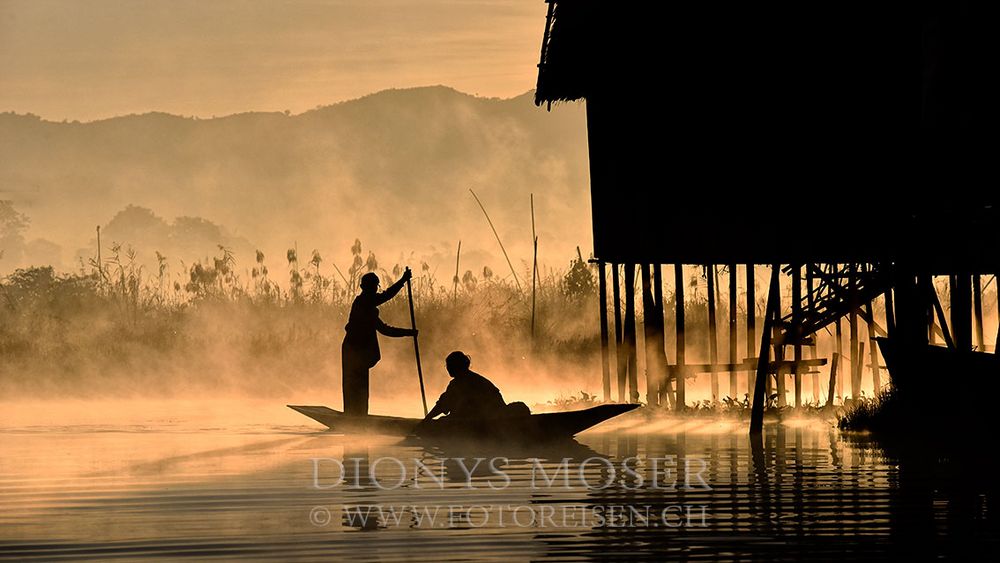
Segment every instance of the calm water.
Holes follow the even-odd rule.
[[[722,422],[630,419],[561,447],[485,448],[466,445],[426,446],[383,437],[354,438],[322,432],[306,418],[272,405],[233,405],[208,412],[201,404],[185,403],[130,406],[124,413],[114,405],[9,406],[0,420],[0,560],[142,559],[392,560],[656,559],[890,559],[977,558],[996,561],[999,541],[993,464],[976,457],[943,458],[920,446],[891,453],[847,438],[822,423],[770,426],[760,444],[751,444],[743,427]],[[477,457],[485,460],[468,472]]]

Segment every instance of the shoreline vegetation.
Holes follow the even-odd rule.
[[[254,395],[285,394],[294,389],[335,389],[339,395],[340,346],[347,317],[361,274],[375,271],[386,286],[402,274],[403,264],[384,265],[357,240],[351,248],[353,263],[343,272],[315,251],[302,257],[296,248],[289,249],[279,270],[258,250],[253,265],[237,265],[231,250],[220,245],[216,256],[191,264],[183,274],[169,275],[167,258],[156,252],[157,265],[140,264],[135,250],[115,244],[73,273],[62,273],[49,266],[21,268],[0,279],[0,353],[4,366],[0,387],[1,396],[96,397],[107,395],[169,395],[187,391],[229,390]],[[422,347],[428,358],[442,357],[454,348],[466,348],[485,366],[494,360],[531,358],[535,365],[562,366],[568,375],[595,365],[599,352],[599,337],[590,330],[597,312],[595,269],[577,255],[565,270],[539,273],[535,309],[538,319],[532,337],[530,288],[520,290],[508,279],[485,268],[464,271],[450,280],[440,280],[426,263],[414,264],[413,292]],[[413,347],[408,343],[383,347],[383,365],[413,371]],[[391,325],[410,326],[405,294],[382,306],[382,318]],[[374,380],[372,392],[398,392],[389,381]]]
[[[340,351],[343,329],[361,275],[376,271],[386,287],[402,273],[403,264],[385,265],[357,239],[351,247],[352,262],[345,270],[326,262],[317,250],[302,256],[296,248],[288,249],[279,268],[258,249],[253,264],[237,264],[232,251],[220,244],[216,256],[190,264],[186,272],[170,274],[166,257],[156,251],[156,265],[141,264],[134,249],[113,243],[73,273],[60,273],[50,266],[17,269],[0,280],[0,354],[5,368],[0,388],[2,397],[91,398],[106,396],[179,396],[186,392],[231,392],[252,396],[283,396],[315,390],[339,395]],[[502,383],[511,397],[526,398],[536,412],[587,408],[601,403],[596,267],[578,252],[565,269],[538,273],[534,300],[530,286],[517,288],[512,273],[501,277],[489,268],[458,270],[452,279],[440,280],[426,263],[414,264],[413,292],[421,343],[434,386],[447,383],[433,360],[461,347]],[[844,411],[844,405],[806,402],[800,409],[778,405],[776,393],[766,400],[768,420],[807,417],[839,422],[846,429],[879,401],[863,398]],[[682,416],[749,419],[750,398],[746,396],[690,401]],[[698,286],[706,273],[700,270],[687,281],[693,290],[688,298],[688,333],[693,341],[708,335],[707,296]],[[383,346],[383,372],[413,372],[412,348],[407,344]],[[409,326],[408,306],[403,296],[382,306],[383,321],[399,326]],[[372,380],[372,394],[404,396],[406,390],[390,378],[377,377]],[[674,309],[672,291],[664,292],[668,312]],[[570,395],[556,390],[580,389]],[[521,279],[533,279],[529,268]]]

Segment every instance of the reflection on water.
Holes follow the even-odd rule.
[[[603,433],[585,433],[575,442],[556,446],[509,448],[456,444],[419,444],[386,437],[355,438],[320,432],[312,425],[273,409],[253,409],[253,418],[270,418],[275,423],[200,421],[197,409],[165,418],[146,412],[112,425],[31,425],[22,420],[2,419],[0,470],[0,559],[197,558],[329,560],[339,558],[392,560],[523,559],[799,559],[975,557],[994,560],[1000,531],[988,507],[997,497],[990,464],[979,464],[975,455],[943,458],[919,447],[892,451],[891,457],[870,443],[849,440],[822,424],[769,427],[759,443],[749,440],[740,426],[688,421],[624,422]]]

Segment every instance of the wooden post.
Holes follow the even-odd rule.
[[[737,311],[737,279],[736,264],[728,264],[729,273],[729,363],[734,366],[739,363],[737,356],[738,352]],[[738,400],[738,392],[737,371],[735,367],[730,371],[729,378],[729,397],[734,400]]]
[[[809,264],[806,268],[807,307],[811,314],[815,314],[816,309],[814,289],[814,264]],[[818,405],[820,400],[820,391],[819,374],[818,371],[812,374],[811,380],[812,394],[814,403]],[[814,333],[812,343],[809,347],[809,359],[816,359],[818,356],[818,341],[819,333]]]
[[[983,322],[982,290],[981,277],[978,273],[972,276],[973,306],[973,310],[975,325],[975,344],[978,351],[985,351],[984,329]]]
[[[886,331],[888,337],[894,337],[896,329],[895,313],[894,309],[893,292],[891,287],[884,292],[884,294],[886,317]]]
[[[747,328],[746,339],[746,350],[747,358],[754,357],[756,341],[756,317],[755,294],[755,265],[749,262],[746,266],[746,324]],[[755,386],[753,372],[748,370],[747,373],[747,392],[752,401]]]
[[[832,354],[828,390],[828,394],[826,404],[827,407],[832,407],[836,390],[835,389],[837,377],[840,354],[835,352]]]
[[[865,342],[861,341],[859,343],[859,356],[860,360],[858,363],[858,372],[857,376],[859,389],[860,385],[862,376],[862,371],[864,364]],[[860,391],[858,396],[860,397]]]
[[[708,312],[709,354],[711,385],[711,393],[712,401],[717,401],[719,397],[719,383],[717,370],[718,354],[718,344],[716,310],[716,273],[714,264],[710,264],[706,267],[708,286]]]
[[[948,348],[952,349],[956,349],[956,343],[952,336],[952,332],[947,321],[937,293],[932,281],[928,287],[929,297],[931,304],[932,311],[936,315],[942,335]],[[936,334],[933,330],[933,320],[931,326],[932,337]],[[932,338],[932,345],[934,339]]]
[[[956,348],[961,351],[967,351],[972,349],[972,329],[971,306],[971,276],[967,274],[958,274],[950,276],[951,317],[951,335],[954,340]]]
[[[686,368],[685,314],[684,305],[684,277],[682,264],[674,264],[675,280],[675,301],[676,313],[675,317],[676,365],[675,373],[677,378],[675,408],[679,412],[685,409],[685,398],[686,384],[685,380]]]
[[[627,363],[628,355],[625,349],[624,338],[624,331],[621,306],[619,264],[612,264],[612,274],[616,347],[616,355],[617,395],[619,403],[625,403],[625,393],[627,370]]]
[[[673,393],[671,382],[669,378],[668,363],[665,348],[665,322],[664,313],[662,268],[660,264],[655,264],[653,268],[653,287],[658,326],[658,331],[656,337],[656,343],[659,361],[661,369],[658,393],[660,407],[672,407]]]
[[[843,344],[842,323],[839,317],[836,322],[836,329],[835,333],[836,345],[836,354],[842,358],[843,352]],[[839,364],[834,376],[836,379],[836,394],[842,398],[844,397],[843,388],[843,379],[839,377]]]
[[[606,265],[604,261],[598,261],[599,273],[599,306],[602,367],[602,380],[603,402],[611,402],[611,394],[609,341],[607,301]]]
[[[780,264],[773,264],[771,273],[765,310],[763,331],[759,351],[754,385],[753,400],[751,412],[750,434],[761,434],[763,427],[763,419],[766,394],[765,383],[768,378],[768,352],[771,345],[772,326],[776,317],[780,317],[780,310],[778,306],[779,296],[779,282]]]
[[[624,336],[626,341],[626,349],[628,354],[627,363],[628,383],[629,401],[637,404],[639,397],[637,382],[637,348],[635,315],[636,311],[635,304],[635,264],[626,264],[625,269],[625,318]]]
[[[425,417],[428,412],[424,382],[422,374],[422,369],[417,335],[415,333],[417,329],[415,322],[415,315],[410,278],[406,280],[407,293],[411,323],[411,327],[414,332],[413,338],[413,342],[418,375],[419,385],[421,393],[422,405]]]
[[[646,396],[647,406],[651,408],[658,407],[658,393],[660,369],[658,363],[658,356],[656,350],[656,305],[652,290],[650,266],[644,263],[641,267],[641,278],[643,309],[644,354],[646,367]]]
[[[851,365],[851,398],[857,400],[860,396],[860,377],[862,361],[859,354],[859,347],[858,322],[856,295],[857,289],[857,266],[854,262],[848,265],[848,278],[849,319],[850,341]]]
[[[796,408],[801,408],[802,404],[802,377],[800,365],[803,358],[801,340],[802,309],[801,305],[802,299],[801,291],[802,273],[800,264],[795,264],[792,268],[792,329],[795,337],[794,350],[793,382],[794,386],[794,400]]]
[[[777,298],[778,303],[776,307],[777,311],[777,318],[772,324],[772,333],[773,351],[775,359],[775,389],[772,391],[777,394],[777,406],[782,407],[787,405],[787,394],[785,371],[782,366],[784,350],[784,344],[781,338],[781,328],[780,324],[781,314],[780,289]],[[767,390],[769,397],[772,393],[771,389]]]
[[[866,303],[866,311],[868,318],[872,321],[867,326],[869,354],[870,358],[873,386],[873,396],[877,396],[881,388],[881,383],[880,370],[878,358],[879,356],[874,336],[875,331],[874,324],[873,308],[871,302]]]
[[[937,342],[937,336],[934,330],[935,314],[934,303],[936,299],[936,292],[933,276],[920,276],[920,284],[929,290],[929,294],[934,296],[934,299],[929,302],[927,306],[928,338],[930,344],[934,346]],[[941,330],[945,330],[944,325]]]

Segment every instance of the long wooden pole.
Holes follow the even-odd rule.
[[[657,327],[656,322],[657,310],[652,288],[651,275],[651,269],[649,264],[643,263],[640,268],[642,294],[643,314],[644,355],[646,366],[646,398],[648,407],[655,408],[659,406],[659,391],[660,369],[658,363],[659,353],[656,349],[656,339]]]
[[[418,341],[416,333],[413,337],[413,341],[417,368],[424,414],[426,416],[428,412],[425,390],[420,357]],[[406,283],[410,317],[411,319],[411,328],[416,331],[415,315],[410,278]]]
[[[835,351],[832,355],[832,360],[830,368],[830,374],[826,407],[832,407],[836,391],[836,384],[840,354]]]
[[[708,287],[708,310],[710,369],[711,397],[713,402],[719,401],[719,382],[717,370],[718,356],[718,343],[716,309],[716,269],[714,264],[711,264],[706,267]]]
[[[736,263],[728,265],[729,274],[729,361],[734,367],[730,372],[729,397],[734,400],[738,400],[738,390],[737,373],[735,366],[740,362],[737,358],[738,353],[737,326],[737,272]]]
[[[609,355],[608,307],[607,298],[606,265],[604,261],[599,261],[599,299],[600,303],[599,314],[601,326],[600,336],[601,340],[602,366],[602,384],[603,398],[604,402],[611,402],[611,393]]]
[[[792,267],[792,304],[793,328],[796,338],[793,349],[794,365],[793,369],[794,403],[796,408],[801,408],[802,404],[802,375],[800,366],[803,359],[801,340],[802,335],[801,331],[802,317],[802,297],[801,293],[802,279],[802,268],[801,264],[794,264]]]
[[[983,290],[981,281],[981,277],[978,273],[972,276],[973,306],[973,312],[975,324],[975,345],[979,351],[985,351],[985,346],[983,320],[983,313],[982,298]]]
[[[625,265],[624,279],[625,287],[625,324],[623,334],[627,352],[628,395],[630,403],[638,403],[639,395],[637,384],[637,350],[635,292],[635,264],[630,263]]]
[[[612,267],[613,296],[616,348],[616,378],[618,402],[621,403],[625,402],[625,394],[627,371],[627,359],[628,355],[624,347],[625,344],[622,315],[622,308],[620,290],[620,284],[619,264],[613,262]]]
[[[675,373],[677,381],[676,389],[675,410],[679,412],[684,410],[685,406],[686,384],[685,378],[686,372],[686,347],[685,332],[684,283],[683,264],[674,264],[675,284],[675,317],[676,367]]]
[[[763,420],[766,392],[765,387],[768,374],[768,353],[771,343],[772,328],[776,316],[780,315],[775,310],[779,305],[779,282],[780,264],[773,264],[765,309],[764,325],[759,349],[756,373],[754,380],[754,388],[750,429],[750,434],[761,434],[763,427]],[[776,358],[776,362],[781,359]]]
[[[756,340],[756,310],[755,287],[755,264],[749,262],[746,266],[746,324],[747,328],[746,337],[746,357],[750,358],[754,357]],[[749,396],[752,399],[755,386],[753,371],[747,370],[747,387]]]

